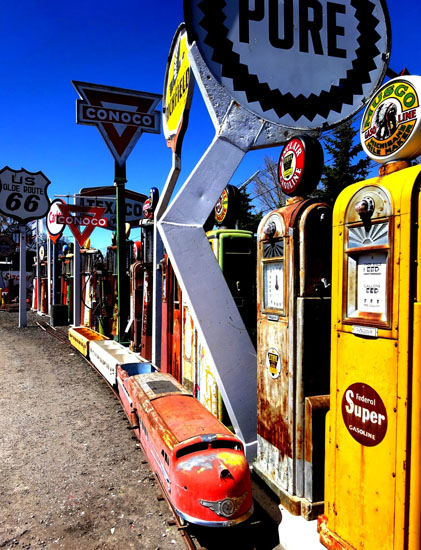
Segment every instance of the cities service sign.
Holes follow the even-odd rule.
[[[213,75],[237,102],[265,120],[290,128],[311,129],[328,129],[350,118],[366,104],[385,76],[390,53],[390,25],[384,0],[343,0],[339,2],[321,0],[184,0],[185,19],[190,42],[196,41],[207,66]]]

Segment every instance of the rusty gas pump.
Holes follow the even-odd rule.
[[[257,340],[258,376],[258,448],[255,470],[280,498],[282,503],[291,513],[313,519],[323,510],[324,458],[324,423],[329,401],[329,345],[330,311],[331,235],[331,209],[327,204],[314,199],[305,198],[318,184],[323,164],[323,154],[320,143],[305,136],[292,138],[285,146],[279,159],[279,182],[284,193],[290,197],[284,206],[265,215],[258,228],[258,262],[257,293],[258,309]]]
[[[140,353],[142,357],[148,360],[152,360],[152,296],[153,262],[154,216],[154,212],[159,196],[157,188],[151,188],[149,196],[145,202],[143,208],[143,218],[140,222],[141,234],[141,241],[136,243],[133,249],[135,262],[130,267],[131,301],[131,315],[132,335],[130,345],[131,349]]]

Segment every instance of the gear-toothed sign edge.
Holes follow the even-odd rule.
[[[402,76],[391,80],[386,83],[377,91],[372,100],[367,106],[361,121],[360,136],[363,149],[370,158],[381,164],[399,160],[412,160],[421,154],[421,76]],[[379,125],[380,116],[383,124]],[[381,135],[384,129],[385,134]]]
[[[124,164],[143,132],[160,134],[160,112],[155,109],[163,97],[157,94],[75,81],[71,81],[80,97],[76,102],[76,123],[81,124],[92,125],[96,126],[117,163],[122,167]],[[122,117],[125,113],[130,119],[130,114],[137,115],[144,121],[112,121],[103,122],[94,118],[88,119],[85,114],[89,108],[101,110],[105,112],[113,110],[120,113]],[[115,107],[114,109],[104,104],[105,103],[128,107],[127,111]],[[120,126],[120,133],[116,127]]]
[[[356,57],[352,62],[352,69],[348,69],[342,78],[338,75],[339,83],[330,85],[332,74],[326,73],[328,91],[324,90],[317,95],[308,91],[308,98],[301,93],[297,96],[271,88],[268,82],[261,82],[256,74],[250,73],[247,64],[241,63],[239,55],[233,50],[235,44],[228,38],[229,30],[224,24],[226,17],[222,10],[230,2],[239,0],[184,0],[184,10],[186,26],[190,43],[196,41],[202,56],[216,80],[222,84],[236,101],[259,117],[285,128],[304,130],[327,130],[341,124],[350,119],[365,106],[374,92],[381,84],[385,76],[390,55],[390,22],[385,0],[350,0],[350,4],[355,11],[355,17],[358,23],[356,29],[359,34],[357,41],[359,46],[356,51]],[[193,3],[200,4],[199,8],[203,15],[198,22],[193,19]],[[280,70],[287,65],[281,64],[274,58],[273,63],[274,71]],[[373,10],[378,7],[384,19],[380,20],[373,15]],[[237,96],[224,84],[223,79],[229,79]],[[196,30],[198,26],[207,33],[203,41]],[[385,42],[385,51],[379,51],[377,45],[379,41]],[[212,70],[212,64],[219,64],[221,75]],[[291,64],[296,72],[299,67],[291,55]],[[380,34],[375,28],[381,23],[384,28]],[[345,105],[351,106],[345,114],[341,115]],[[363,85],[372,83],[370,89],[363,90]],[[375,83],[369,75],[375,70]],[[333,113],[337,113],[331,121],[327,119]],[[379,57],[378,68],[374,61]],[[323,119],[318,122],[313,122],[315,118]],[[281,120],[288,116],[288,121]],[[299,122],[304,119],[307,123]]]
[[[184,135],[187,128],[194,86],[194,79],[187,54],[188,50],[188,39],[185,24],[181,23],[177,29],[172,42],[168,59],[164,81],[163,104],[163,114],[162,118],[163,132],[168,146],[176,153],[180,154]],[[174,67],[179,64],[178,70]]]

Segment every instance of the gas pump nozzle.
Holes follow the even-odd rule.
[[[366,232],[368,232],[371,226],[371,218],[374,212],[375,204],[373,199],[366,195],[363,199],[355,204],[355,210],[359,215],[363,223]]]

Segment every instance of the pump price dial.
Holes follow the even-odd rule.
[[[271,309],[284,310],[284,276],[283,261],[273,262],[264,264],[263,269],[264,299],[264,309]]]

